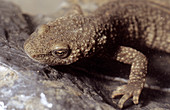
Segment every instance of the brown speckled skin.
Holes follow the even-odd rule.
[[[119,2],[111,2],[104,5],[98,8],[95,12],[88,16],[84,16],[81,10],[78,6],[73,11],[73,13],[63,17],[59,18],[40,27],[35,31],[25,43],[24,48],[26,53],[33,59],[41,63],[52,65],[67,65],[77,61],[78,60],[85,57],[89,57],[101,51],[106,49],[112,52],[112,48],[116,54],[112,57],[119,61],[131,65],[131,70],[128,84],[120,87],[115,91],[113,92],[112,97],[113,98],[118,95],[123,95],[118,104],[119,107],[122,108],[124,103],[128,98],[133,97],[133,102],[138,105],[139,96],[143,87],[145,82],[145,78],[147,71],[147,58],[140,52],[135,49],[141,50],[144,46],[152,49],[156,49],[170,54],[170,11],[165,8],[153,3],[145,1],[135,0],[119,0]],[[58,52],[62,52],[59,55],[54,52],[55,49]]]

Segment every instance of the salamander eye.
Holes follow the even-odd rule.
[[[66,58],[70,53],[71,52],[67,49],[55,49],[57,50],[53,50],[52,53],[53,56],[61,58]]]
[[[71,51],[68,45],[62,44],[57,44],[59,45],[55,45],[55,47],[53,47],[51,52],[54,57],[57,57],[62,59],[68,57],[69,56]]]

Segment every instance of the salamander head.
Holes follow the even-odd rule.
[[[94,39],[91,36],[95,34],[94,27],[90,21],[85,19],[84,16],[69,15],[69,16],[59,18],[52,22],[50,22],[41,26],[33,33],[30,36],[25,42],[24,45],[24,49],[28,56],[34,60],[39,62],[42,63],[50,65],[64,65],[72,63],[85,56],[88,54],[94,44],[94,42],[92,43],[90,42]]]

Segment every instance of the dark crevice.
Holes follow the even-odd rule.
[[[5,28],[4,31],[5,37],[7,41],[8,43],[9,41],[9,37],[10,37],[7,30]]]
[[[34,32],[34,31],[36,27],[32,21],[33,21],[31,16],[26,14],[22,14],[26,21],[28,26],[29,32],[28,33],[29,35]]]

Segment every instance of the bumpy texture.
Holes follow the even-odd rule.
[[[112,93],[112,98],[119,95],[123,95],[118,104],[119,107],[122,108],[125,101],[133,96],[133,103],[138,104],[139,96],[143,88],[145,82],[145,78],[147,71],[147,59],[144,54],[138,51],[146,49],[144,47],[170,53],[170,17],[169,10],[157,4],[143,0],[142,1],[136,0],[119,0],[115,2],[110,2],[100,7],[93,13],[87,16],[84,16],[79,6],[75,6],[71,13],[64,17],[58,18],[54,21],[50,22],[39,27],[30,37],[25,43],[24,47],[25,51],[32,59],[37,61],[41,63],[52,65],[67,65],[77,61],[78,60],[85,57],[90,57],[96,54],[100,54],[103,53],[106,57],[106,52],[110,54],[115,59],[121,62],[131,65],[131,69],[128,84],[120,87]]]

